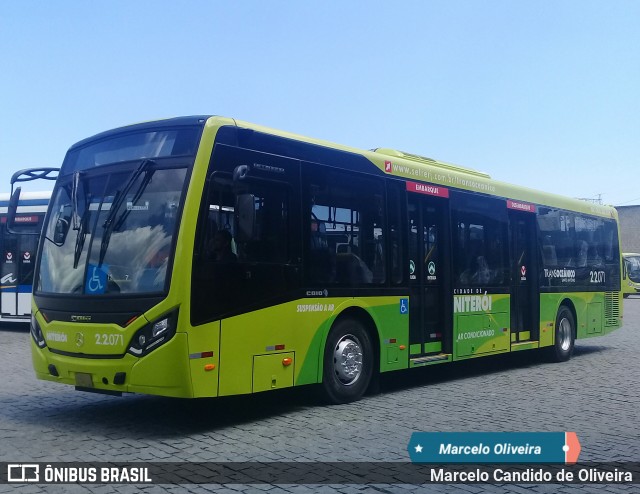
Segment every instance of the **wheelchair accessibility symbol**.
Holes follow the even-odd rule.
[[[107,283],[107,276],[108,266],[104,264],[100,267],[96,265],[90,264],[89,267],[85,284],[85,291],[89,294],[103,294],[105,291]]]
[[[409,310],[409,300],[405,298],[401,299],[400,300],[400,314],[408,314]]]

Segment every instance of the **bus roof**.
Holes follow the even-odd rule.
[[[212,116],[201,115],[199,116],[193,116],[175,117],[156,120],[136,123],[108,130],[84,139],[73,144],[69,150],[80,147],[89,142],[110,137],[112,135],[121,133],[129,130],[134,132],[138,129],[142,129],[147,128],[151,125],[155,128],[188,126],[191,125],[202,125]]]
[[[596,204],[581,200],[535,190],[494,180],[487,173],[422,156],[386,148],[379,148],[372,150],[364,150],[259,125],[227,117],[207,115],[178,117],[139,123],[110,130],[80,141],[69,149],[73,149],[93,140],[107,138],[111,135],[129,130],[145,129],[152,125],[157,128],[190,125],[203,125],[215,132],[220,128],[227,126],[254,131],[296,141],[359,155],[365,158],[373,164],[372,173],[381,174],[411,181],[419,181],[436,185],[483,193],[538,205],[571,210],[593,215],[617,219],[617,212],[613,207]]]
[[[359,149],[266,127],[224,117],[212,117],[207,122],[207,126],[219,126],[232,125],[295,140],[362,155],[374,164],[382,173],[411,181],[415,180],[455,188],[488,194],[544,206],[566,209],[609,218],[618,218],[615,208],[535,190],[494,180],[486,173],[414,154],[406,153],[386,148],[380,148],[369,151]]]

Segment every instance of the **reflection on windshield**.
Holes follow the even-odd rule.
[[[634,282],[640,283],[640,256],[625,256],[624,259],[626,266],[629,279]]]
[[[193,156],[197,147],[200,128],[193,126],[186,126],[173,129],[156,130],[146,129],[137,132],[127,133],[106,139],[96,141],[78,148],[72,148],[64,161],[61,172],[64,175],[77,171],[91,169],[102,165],[146,159],[174,156]]]
[[[80,184],[77,203],[78,213],[85,223],[77,230],[70,229],[65,236],[57,235],[57,241],[44,241],[36,291],[44,293],[82,293],[91,295],[158,292],[164,290],[172,242],[177,226],[177,214],[187,169],[156,169],[153,174],[141,174],[131,182],[132,170],[107,176],[85,177]],[[56,238],[56,227],[70,211],[72,184],[70,182],[57,190],[48,224],[45,228],[48,239]],[[116,221],[106,222],[113,204],[120,202],[113,199],[119,195],[123,196],[120,206],[115,213]]]

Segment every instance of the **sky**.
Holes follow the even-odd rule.
[[[495,179],[568,196],[602,200],[606,205],[640,205],[640,2],[633,0],[538,0],[294,1],[112,0],[0,1],[0,191],[9,191],[11,174],[23,168],[60,165],[68,148],[75,142],[108,129],[137,122],[182,115],[222,115],[359,148],[393,148],[484,171]],[[46,190],[51,183],[25,184],[25,190]]]

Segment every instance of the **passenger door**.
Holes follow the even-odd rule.
[[[523,342],[539,340],[539,302],[538,283],[536,274],[539,268],[539,262],[537,252],[535,206],[508,200],[511,243],[511,323],[512,345]]]
[[[1,274],[1,296],[0,300],[1,308],[1,312],[3,316],[17,316],[17,302],[19,279],[18,267],[19,265],[18,256],[17,235],[5,235],[2,252],[1,269],[0,276]]]
[[[409,244],[408,246],[410,298],[409,302],[410,344],[410,354],[412,358],[433,354],[451,353],[451,307],[449,228],[448,194],[446,189],[439,187],[424,188],[421,184],[407,183],[408,190],[418,193],[408,193]],[[426,194],[423,190],[435,191],[443,195]]]

